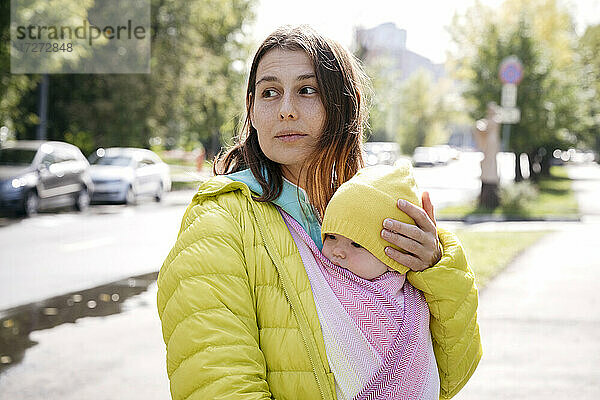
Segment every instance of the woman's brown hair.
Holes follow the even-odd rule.
[[[322,218],[327,204],[338,187],[352,177],[363,164],[362,154],[361,150],[366,113],[364,90],[366,78],[357,60],[345,49],[335,41],[325,38],[308,26],[302,25],[297,27],[285,26],[279,28],[265,39],[256,52],[250,70],[246,95],[246,113],[242,131],[234,145],[223,154],[218,155],[213,168],[215,174],[219,175],[231,173],[249,168],[263,189],[263,194],[255,200],[262,201],[273,201],[281,194],[283,183],[283,175],[279,164],[268,159],[260,148],[257,131],[251,124],[250,114],[255,96],[256,76],[258,65],[264,55],[274,48],[292,51],[304,51],[312,62],[315,72],[321,98],[326,115],[322,134],[319,138],[315,149],[304,166],[307,171],[306,191],[310,202]]]

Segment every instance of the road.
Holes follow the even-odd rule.
[[[480,179],[481,171],[479,162],[481,153],[473,152],[462,152],[459,160],[453,161],[445,166],[415,168],[414,173],[416,181],[420,189],[429,191],[434,206],[438,209],[454,204],[461,203],[473,199],[479,195],[481,184]]]
[[[132,207],[115,205],[91,207],[86,213],[65,212],[42,214],[29,219],[2,219],[4,226],[0,228],[0,310],[95,286],[131,276],[157,271],[175,240],[183,212],[193,195],[193,191],[168,193],[163,204],[148,202]]]
[[[193,195],[193,191],[180,191],[167,194],[162,204],[146,202],[135,207],[117,206],[95,206],[83,214],[68,212],[42,214],[30,219],[0,219],[0,252],[0,310],[42,300],[51,297],[158,270],[175,240],[183,212]],[[479,189],[479,167],[477,153],[465,153],[463,158],[446,166],[415,169],[416,179],[421,189],[430,191],[434,205],[438,208],[475,197]]]

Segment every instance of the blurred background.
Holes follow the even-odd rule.
[[[439,225],[454,230],[462,240],[481,291],[480,317],[485,356],[476,374],[457,399],[600,398],[600,299],[597,231],[600,221],[600,0],[532,0],[420,2],[227,0],[150,1],[151,51],[150,74],[12,74],[10,55],[11,1],[0,0],[0,359],[0,399],[163,399],[169,396],[161,331],[155,304],[157,272],[175,240],[184,210],[199,184],[212,175],[212,158],[237,135],[243,114],[246,79],[253,52],[270,31],[283,24],[308,24],[346,46],[362,63],[371,80],[370,115],[365,154],[367,165],[412,162],[420,189],[430,191]],[[73,1],[55,0],[54,8],[68,10]],[[77,3],[84,10],[94,1]]]

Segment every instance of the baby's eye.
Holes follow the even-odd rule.
[[[300,94],[313,94],[317,93],[317,90],[315,88],[308,86],[301,88],[300,90]]]
[[[335,240],[336,239],[335,235],[330,234],[326,234],[325,237],[327,239]]]
[[[273,96],[277,95],[277,91],[276,91],[272,89],[267,89],[262,92],[262,97],[265,98],[273,97]]]
[[[352,242],[351,245],[356,248],[361,248],[363,247],[359,244],[355,242]]]

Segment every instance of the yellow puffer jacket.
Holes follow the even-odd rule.
[[[173,399],[335,399],[335,382],[326,357],[325,347],[309,281],[294,242],[280,214],[272,204],[253,201],[247,185],[223,177],[214,177],[201,186],[185,213],[177,240],[162,267],[158,279],[158,308],[167,350],[167,368]],[[449,398],[461,388],[472,374],[481,356],[481,347],[476,319],[477,291],[460,245],[454,236],[440,229],[439,235],[444,249],[444,256],[440,262],[424,272],[408,274],[412,284],[424,292],[432,313],[431,328],[440,375],[442,398]]]

